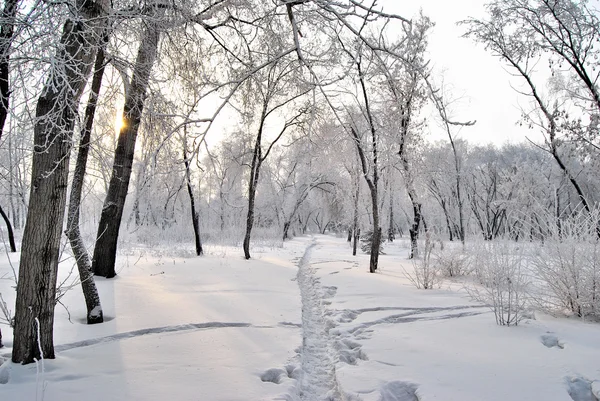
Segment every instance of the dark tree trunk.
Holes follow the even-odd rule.
[[[10,57],[10,50],[12,43],[12,39],[14,32],[15,17],[19,6],[19,0],[6,0],[1,16],[0,39],[0,141],[3,134],[4,128],[8,113],[10,93],[9,77],[10,73],[9,65]],[[16,252],[13,229],[8,217],[0,206],[0,212],[6,224],[8,233],[11,252]]]
[[[16,246],[15,242],[13,229],[10,220],[0,205],[0,214],[4,220],[7,227],[8,235],[10,250],[12,252],[16,252]]]
[[[1,139],[8,113],[10,92],[10,81],[9,83],[10,73],[9,65],[10,59],[10,50],[14,33],[15,18],[18,10],[20,0],[5,0],[1,16],[0,39],[0,139]]]
[[[80,142],[75,169],[73,175],[67,215],[67,225],[66,234],[69,240],[77,265],[87,310],[87,324],[103,323],[103,313],[99,295],[91,269],[90,258],[81,235],[79,225],[81,201],[89,150],[92,129],[105,68],[105,55],[104,48],[109,38],[108,31],[103,37],[96,56],[90,94],[84,117],[84,124],[81,134]]]
[[[360,189],[360,183],[357,178],[356,184],[356,188],[353,201],[354,201],[353,220],[353,243],[352,247],[353,251],[352,255],[356,257],[357,248],[357,244],[360,236],[360,232],[358,220],[359,205]]]
[[[415,197],[409,193],[409,195],[413,208],[413,222],[409,230],[411,246],[410,251],[410,259],[414,258],[418,256],[418,243],[419,231],[422,217],[421,212],[421,204],[417,202]]]
[[[251,234],[254,222],[254,211],[256,191],[260,170],[262,162],[261,157],[262,123],[265,118],[261,118],[261,123],[255,144],[251,166],[248,195],[248,208],[246,222],[246,228],[243,246],[244,256],[246,260],[251,258],[250,251],[250,246]]]
[[[152,67],[156,58],[159,39],[158,17],[148,20],[138,51],[130,87],[126,92],[125,103],[123,113],[123,126],[120,131],[116,147],[112,173],[105,201],[101,214],[92,264],[92,268],[95,275],[111,278],[116,275],[115,266],[118,238],[121,221],[131,175],[136,140],[143,111],[146,92]]]
[[[16,363],[31,363],[42,358],[54,358],[53,327],[59,249],[65,209],[68,178],[69,159],[73,127],[80,99],[92,66],[100,36],[100,27],[103,23],[101,16],[109,6],[105,2],[88,2],[80,0],[75,7],[79,14],[75,16],[77,22],[70,18],[65,22],[61,39],[48,80],[37,104],[34,137],[29,208],[23,236],[16,300],[14,338],[12,361]]]
[[[188,159],[187,150],[187,141],[186,136],[184,136],[183,155],[184,162],[185,168],[185,173],[187,189],[190,200],[191,216],[194,234],[195,244],[195,248],[197,256],[203,255],[203,249],[200,235],[199,222],[199,216],[196,210],[195,200],[193,190],[191,179],[190,163]]]
[[[391,183],[389,186],[390,191],[389,202],[389,216],[388,231],[387,235],[388,239],[389,242],[393,242],[395,240],[394,221],[393,199],[393,195],[391,189]]]

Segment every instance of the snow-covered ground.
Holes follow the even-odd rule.
[[[553,401],[596,401],[600,396],[600,325],[536,315],[537,320],[527,320],[517,327],[498,327],[490,310],[470,300],[457,283],[445,283],[440,290],[416,290],[403,275],[403,268],[411,268],[401,241],[386,246],[378,274],[368,274],[368,255],[352,256],[346,240],[329,236],[302,237],[286,242],[283,248],[254,248],[253,260],[243,261],[240,249],[211,246],[203,258],[182,257],[177,250],[135,252],[119,258],[119,276],[113,280],[97,280],[108,322],[90,327],[83,324],[85,315],[79,287],[72,289],[62,300],[69,312],[59,305],[56,310],[55,335],[57,358],[35,365],[19,366],[6,361],[0,368],[0,400],[42,400],[53,401],[90,400],[304,400],[424,401],[433,400],[480,401],[534,400]],[[0,259],[0,290],[10,307],[14,301],[10,267],[5,254]],[[0,357],[9,358],[12,334],[7,326],[2,326],[6,348],[0,350]],[[65,262],[62,274],[71,267]]]

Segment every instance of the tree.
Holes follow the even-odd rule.
[[[71,183],[71,189],[67,214],[67,223],[66,234],[69,240],[77,265],[87,310],[87,323],[91,325],[104,322],[100,298],[94,279],[90,259],[81,234],[79,225],[81,200],[89,150],[93,123],[105,69],[105,47],[110,35],[105,31],[97,52],[89,99],[85,111],[83,128],[81,134],[76,164]]]
[[[378,191],[379,177],[378,154],[378,137],[374,119],[365,82],[365,77],[361,63],[361,58],[356,59],[356,65],[361,94],[364,102],[364,114],[370,136],[370,149],[371,156],[368,161],[365,149],[358,131],[358,127],[352,124],[349,129],[355,144],[359,157],[363,175],[368,186],[371,197],[372,215],[373,222],[372,227],[370,258],[369,270],[371,274],[377,271],[378,265],[378,261],[381,245],[381,229],[379,219],[379,195]]]
[[[144,107],[144,102],[152,68],[157,56],[161,26],[160,18],[164,10],[156,3],[152,5],[153,15],[149,18],[140,42],[131,82],[127,83],[125,102],[123,112],[123,126],[120,131],[116,148],[112,173],[100,219],[95,247],[92,262],[92,269],[95,275],[111,278],[116,275],[115,267],[116,253],[120,226],[131,174],[136,140]]]
[[[594,140],[598,137],[594,122],[600,110],[600,99],[593,75],[598,51],[596,44],[600,36],[598,18],[587,6],[586,1],[560,0],[536,0],[532,2],[523,0],[493,1],[487,5],[489,18],[484,20],[470,19],[460,22],[469,28],[465,35],[485,45],[488,50],[502,58],[526,83],[527,91],[539,113],[539,118],[527,112],[523,113],[525,122],[531,126],[539,126],[546,135],[546,147],[576,191],[583,206],[590,213],[591,207],[576,176],[568,167],[567,155],[562,152],[562,134],[575,138],[580,142],[597,149]],[[535,65],[547,56],[552,75],[556,75],[553,91],[556,97],[554,103],[544,97],[535,81]],[[584,130],[580,121],[571,121],[566,109],[568,105],[577,107],[581,113],[590,117],[591,124]],[[562,83],[563,65],[568,65],[567,71],[572,73],[569,83]]]
[[[288,78],[295,74],[298,67],[294,60],[283,60],[272,63],[267,69],[263,83],[259,78],[255,78],[259,105],[259,117],[257,123],[257,129],[250,167],[250,176],[248,182],[248,209],[246,219],[246,227],[243,245],[244,259],[250,259],[250,248],[251,234],[254,223],[255,213],[254,208],[255,204],[257,187],[259,180],[261,167],[275,145],[289,129],[302,125],[302,117],[308,114],[309,108],[302,105],[297,105],[291,116],[286,118],[282,126],[276,134],[273,140],[269,141],[264,150],[263,145],[265,133],[265,127],[268,117],[273,116],[286,107],[291,107],[312,89],[307,89]]]
[[[37,102],[34,135],[34,151],[32,165],[32,181],[28,214],[23,236],[21,258],[18,278],[15,317],[14,340],[12,359],[14,363],[30,363],[41,358],[54,358],[53,327],[59,248],[65,210],[69,157],[73,129],[81,96],[92,67],[97,47],[100,40],[102,27],[109,5],[107,1],[95,2],[77,1],[70,9],[73,14],[65,21],[59,46],[48,74],[45,87]]]

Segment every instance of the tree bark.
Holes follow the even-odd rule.
[[[16,300],[14,338],[12,361],[16,363],[30,363],[41,358],[54,358],[53,328],[59,248],[65,210],[69,162],[73,128],[80,99],[92,66],[100,36],[100,27],[103,23],[103,15],[109,7],[106,1],[94,2],[79,0],[76,5],[77,15],[65,22],[61,39],[48,79],[36,106],[36,122],[34,128],[34,151],[32,160],[31,185],[29,208],[23,236]]]
[[[159,17],[156,16],[148,20],[138,51],[131,83],[127,91],[123,113],[123,126],[120,131],[117,143],[111,178],[101,214],[92,263],[92,269],[95,275],[111,278],[116,275],[115,266],[118,238],[126,198],[131,174],[136,140],[143,111],[146,92],[152,67],[156,58],[160,34],[158,21]]]
[[[91,269],[90,258],[81,234],[79,225],[81,201],[89,150],[92,129],[105,68],[105,55],[104,48],[110,36],[107,31],[103,37],[96,56],[90,94],[84,117],[84,124],[81,134],[80,142],[75,169],[73,175],[67,215],[67,225],[66,234],[69,240],[77,265],[82,289],[87,309],[87,324],[103,323],[103,311],[101,305],[100,298]]]

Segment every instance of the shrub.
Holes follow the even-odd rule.
[[[437,287],[438,289],[441,283],[440,265],[436,263],[432,263],[431,256],[435,245],[431,238],[430,233],[426,233],[423,251],[421,257],[412,259],[413,270],[409,272],[405,269],[404,272],[409,281],[419,289],[431,289]]]
[[[522,249],[518,244],[507,241],[499,240],[484,243],[474,247],[475,258],[474,263],[474,272],[479,285],[468,286],[467,290],[473,298],[488,305],[493,312],[498,325],[512,326],[517,324],[525,317],[524,313],[528,305],[526,294],[529,286],[529,279],[523,267],[523,261],[524,257]]]

